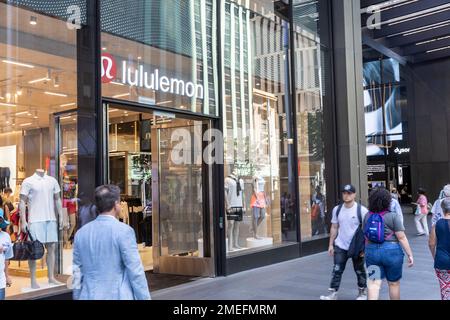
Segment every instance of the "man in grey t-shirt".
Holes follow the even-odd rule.
[[[356,194],[355,188],[351,185],[346,185],[342,190],[342,195],[343,205],[337,206],[333,209],[332,219],[332,223],[328,253],[334,257],[334,265],[331,282],[328,295],[319,297],[322,300],[337,300],[337,293],[339,289],[343,273],[348,259],[349,259],[348,252],[351,242],[359,226],[363,222],[368,210],[364,207],[355,202]],[[356,258],[352,258],[354,269],[357,277],[359,292],[357,300],[367,300],[367,279],[363,254]],[[361,221],[358,216],[358,209],[359,205],[361,213]]]

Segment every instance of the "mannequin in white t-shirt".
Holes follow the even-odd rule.
[[[35,240],[38,240],[43,243],[47,251],[47,257],[46,262],[48,270],[48,280],[50,285],[57,285],[61,284],[55,278],[56,245],[58,241],[58,231],[63,231],[63,222],[62,205],[59,186],[55,178],[47,176],[44,169],[37,169],[34,175],[24,180],[21,187],[19,209],[20,207],[20,217],[21,229],[26,235],[28,230]],[[31,277],[31,288],[38,290],[39,286],[36,280],[36,261],[28,261]],[[28,221],[26,215],[28,205]]]
[[[243,219],[244,209],[244,202],[243,198],[244,190],[244,181],[238,177],[238,173],[236,169],[234,169],[232,174],[228,175],[225,179],[225,200],[226,208],[227,226],[228,246],[228,250],[232,252],[235,248],[238,249],[243,249],[239,245],[239,231],[240,223]]]

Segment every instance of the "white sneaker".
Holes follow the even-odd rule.
[[[359,288],[359,293],[356,299],[357,300],[367,300],[367,289],[365,288]]]
[[[323,295],[320,296],[320,300],[336,300],[338,299],[337,295],[337,291],[334,289],[328,289],[328,290],[330,294],[325,296]]]

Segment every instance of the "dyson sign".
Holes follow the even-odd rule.
[[[154,69],[153,72],[147,71],[143,65],[141,65],[137,68],[133,68],[129,66],[127,61],[123,60],[121,64],[122,68],[122,76],[121,83],[133,87],[133,86],[173,94],[202,99],[204,98],[204,89],[203,85],[196,84],[176,78],[169,77],[159,72],[159,69]],[[117,76],[117,66],[115,58],[111,55],[107,53],[103,53],[101,58],[102,74],[102,83],[111,83]]]

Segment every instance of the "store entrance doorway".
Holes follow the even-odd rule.
[[[105,104],[108,121],[108,130],[107,141],[108,151],[107,176],[111,184],[119,185],[122,192],[120,221],[129,224],[135,231],[136,239],[145,270],[157,273],[196,276],[214,276],[214,264],[211,231],[212,212],[211,208],[212,198],[210,192],[212,169],[203,159],[204,142],[202,138],[210,127],[210,120],[183,115],[171,112],[165,112],[115,104]]]

